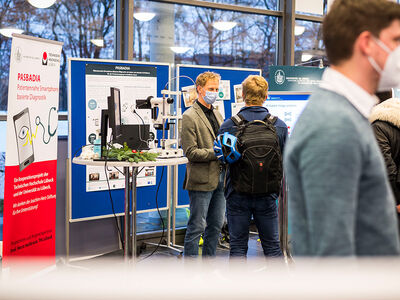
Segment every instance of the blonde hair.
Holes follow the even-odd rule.
[[[256,75],[249,75],[242,83],[242,91],[244,100],[247,105],[257,105],[261,106],[266,99],[268,91],[268,84],[266,80],[262,76]]]
[[[207,71],[208,72],[201,73],[196,79],[196,90],[198,86],[203,87],[206,85],[207,81],[217,79],[215,80],[220,80],[221,78],[219,74],[213,72]]]

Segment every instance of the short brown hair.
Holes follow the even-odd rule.
[[[328,58],[331,64],[338,65],[343,61],[349,59],[353,54],[353,49],[355,41],[362,32],[367,31],[371,32],[374,36],[379,37],[380,32],[384,29],[390,26],[393,21],[400,18],[400,5],[388,0],[335,0],[330,9],[323,22],[323,38]]]
[[[199,86],[203,87],[206,85],[207,81],[217,79],[215,80],[220,80],[220,78],[221,78],[219,74],[213,72],[207,71],[207,72],[200,73],[196,79],[196,88]]]
[[[247,105],[259,105],[261,106],[266,99],[268,91],[268,84],[266,80],[262,76],[256,75],[249,75],[242,83],[242,91],[244,100]]]

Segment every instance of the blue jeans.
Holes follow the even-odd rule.
[[[202,256],[215,256],[219,236],[224,220],[226,206],[226,202],[223,189],[224,185],[223,178],[224,172],[221,172],[219,183],[216,189],[212,191],[189,191],[190,207],[190,216],[188,221],[186,233],[184,241],[184,256],[191,257],[198,256],[200,236],[204,233],[204,239],[202,251]]]
[[[258,230],[263,250],[265,256],[272,257],[282,256],[279,239],[278,226],[278,219],[276,199],[270,196],[259,196],[238,194],[234,192],[227,199],[227,215],[230,238],[230,257],[246,257],[248,249],[249,229],[251,218],[253,216]]]

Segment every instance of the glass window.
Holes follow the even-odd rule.
[[[325,47],[323,43],[322,32],[322,25],[321,23],[306,21],[301,21],[297,20],[295,27],[295,38],[294,61],[295,65],[318,66],[322,63],[324,66],[328,66],[328,62],[325,51]]]
[[[203,1],[216,3],[229,4],[243,6],[249,6],[255,8],[259,8],[271,10],[279,10],[278,6],[279,4],[278,0],[201,0]]]
[[[328,5],[327,0],[296,0],[295,5],[296,13],[305,15],[320,16],[321,16],[326,13],[326,10]]]
[[[113,43],[114,1],[89,0],[75,1],[70,0],[58,1],[53,5],[46,9],[38,9],[29,4],[27,1],[13,0],[2,0],[2,11],[8,11],[4,14],[0,14],[0,20],[1,28],[11,27],[23,30],[23,34],[64,42],[62,53],[60,80],[60,102],[59,111],[67,111],[67,58],[71,57],[90,58],[113,58]],[[5,111],[7,107],[8,82],[9,66],[9,56],[11,49],[11,39],[0,34],[0,111]]]
[[[262,69],[265,77],[268,73],[268,66],[276,64],[277,29],[278,25],[276,17],[260,15],[246,14],[230,11],[161,3],[142,1],[135,1],[134,38],[134,60],[165,62],[180,64],[191,64]],[[142,18],[147,15],[147,19]]]

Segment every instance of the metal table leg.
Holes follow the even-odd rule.
[[[287,263],[292,259],[288,244],[288,204],[287,202],[288,188],[285,176],[282,182],[283,185],[281,193],[279,199],[279,231],[281,247],[285,260],[286,264]]]
[[[132,227],[131,225],[132,230],[132,234],[131,239],[132,237],[132,244],[131,242],[132,248],[132,260],[134,261],[136,258],[136,250],[137,246],[136,237],[136,222],[137,202],[137,182],[136,182],[138,171],[138,167],[133,167],[132,170],[132,189],[131,187],[132,195],[132,199],[131,197],[132,203]]]
[[[176,242],[176,219],[177,191],[178,171],[177,173],[178,167],[179,166],[174,166],[173,169],[173,188],[172,207],[172,246],[175,246]]]
[[[171,243],[171,166],[168,166],[167,169],[167,208],[168,206],[167,215],[167,245],[169,246]]]
[[[181,248],[182,250],[179,250],[180,254],[183,254],[183,246],[179,245],[176,244],[176,212],[178,201],[178,165],[174,165],[176,166],[173,166],[173,186],[172,207],[172,242],[171,246],[175,248]]]
[[[125,185],[125,190],[124,188],[125,193],[124,212],[125,210],[124,227],[124,257],[125,261],[129,261],[129,255],[131,248],[129,244],[130,230],[130,180],[129,167],[124,167]]]

